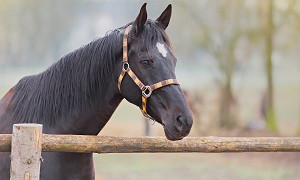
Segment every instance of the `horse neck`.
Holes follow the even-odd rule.
[[[113,83],[108,86],[104,90],[103,96],[101,98],[96,96],[96,102],[94,106],[89,108],[89,110],[77,114],[73,114],[70,118],[66,119],[61,128],[57,128],[62,132],[56,132],[59,133],[74,134],[78,134],[97,135],[107,123],[118,106],[123,98],[120,93],[118,93],[116,84]]]
[[[46,71],[38,75],[26,77],[17,84],[8,112],[12,112],[12,119],[13,123],[39,123],[44,124],[44,133],[65,134],[86,134],[95,135],[104,127],[123,98],[119,92],[117,86],[118,73],[120,73],[122,60],[121,53],[122,42],[114,43],[120,48],[120,52],[115,52],[108,55],[94,55],[91,58],[90,55],[96,53],[93,48],[98,44],[91,44],[90,49],[81,49],[68,55]],[[96,52],[107,54],[112,49],[112,45],[104,47],[102,42],[101,49]],[[107,64],[107,62],[113,62],[113,64]],[[80,58],[76,58],[80,53]]]
[[[100,87],[93,87],[99,90],[97,91],[92,91],[93,93],[90,92],[89,96],[91,99],[91,106],[87,107],[80,108],[86,110],[76,113],[72,113],[68,118],[63,120],[61,125],[58,125],[61,127],[50,128],[55,131],[61,131],[59,132],[53,132],[56,133],[77,134],[81,134],[96,135],[99,133],[109,120],[116,109],[124,97],[119,93],[117,86],[117,79],[119,71],[116,65],[114,73],[111,73],[111,77],[107,77],[112,81],[106,81],[103,83],[95,82],[90,84],[96,84]],[[122,58],[118,56],[117,60],[121,62]]]

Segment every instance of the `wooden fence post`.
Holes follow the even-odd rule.
[[[12,143],[11,156],[10,180],[39,180],[40,176],[40,171],[41,153],[42,131],[42,124],[14,124],[13,127]]]

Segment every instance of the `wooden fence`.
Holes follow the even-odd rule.
[[[89,153],[169,153],[174,152],[179,153],[188,152],[209,153],[232,152],[300,152],[300,137],[192,137],[177,141],[170,141],[165,138],[159,137],[121,137],[99,136],[71,135],[56,135],[42,134],[42,125],[34,124],[15,124],[13,128],[13,135],[9,134],[4,134],[0,135],[0,152],[8,152],[12,150],[11,157],[11,179],[25,179],[30,177],[30,180],[39,179],[40,161],[35,159],[41,159],[41,151],[46,152],[66,152]]]

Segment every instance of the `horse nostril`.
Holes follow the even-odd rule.
[[[187,123],[188,127],[192,127],[193,123],[193,119],[190,115],[187,119]]]
[[[175,126],[177,130],[181,132],[183,129],[183,120],[184,120],[182,116],[178,116],[176,119],[176,123]]]
[[[186,136],[190,132],[193,122],[193,120],[191,116],[187,115],[188,116],[178,116],[176,119],[176,120],[174,124],[176,131],[184,136]]]

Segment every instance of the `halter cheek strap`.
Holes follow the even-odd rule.
[[[118,88],[121,93],[121,84],[123,79],[126,74],[126,72],[140,89],[141,89],[142,93],[142,105],[141,110],[144,116],[153,120],[154,120],[147,112],[146,108],[147,106],[147,98],[149,98],[154,90],[161,88],[165,86],[172,85],[172,84],[179,85],[179,84],[176,79],[167,79],[151,85],[144,85],[131,69],[128,62],[128,35],[130,31],[131,27],[132,26],[128,26],[125,30],[123,38],[123,65],[122,70],[118,79]]]

